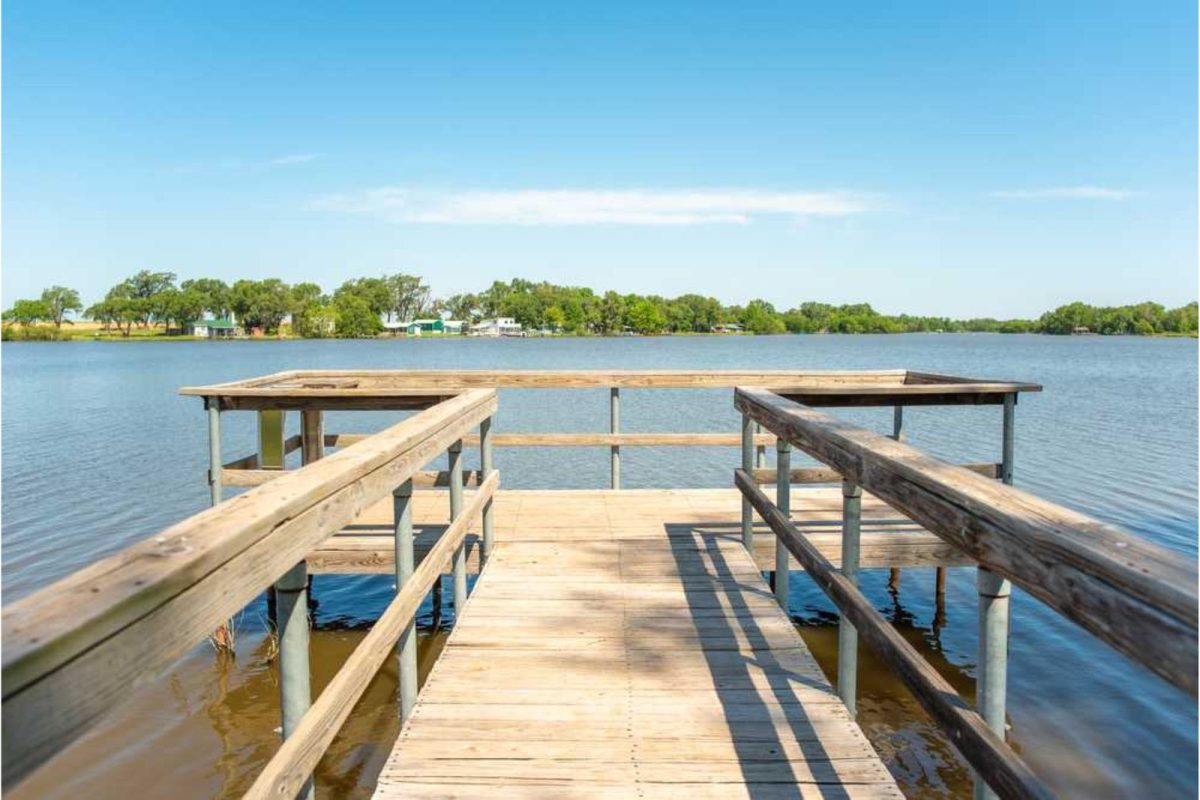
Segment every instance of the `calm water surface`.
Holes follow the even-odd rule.
[[[3,600],[10,601],[205,507],[206,431],[200,400],[176,396],[178,386],[234,380],[286,368],[785,368],[789,369],[904,368],[1041,382],[1046,392],[1023,397],[1017,412],[1016,483],[1047,498],[1122,525],[1194,559],[1197,551],[1197,343],[1193,340],[1080,337],[913,335],[906,336],[513,340],[440,340],[183,343],[3,344]],[[1019,592],[1013,603],[1009,704],[1011,741],[1061,795],[1084,797],[1196,797],[1196,704]],[[202,645],[141,696],[61,756],[55,776],[37,775],[13,796],[126,798],[130,795],[188,797],[238,796],[277,746],[277,676],[259,603],[239,618],[239,655],[234,663],[221,663]],[[969,796],[970,774],[896,678],[863,650],[859,716],[872,741],[910,796]],[[932,570],[905,570],[899,591],[889,591],[886,571],[864,573],[864,591],[968,699],[974,693],[975,599],[972,570],[951,569],[944,609],[934,603]],[[367,797],[397,730],[394,665],[388,664],[374,682],[318,770],[319,794],[329,797]],[[314,690],[324,685],[386,604],[393,589],[387,578],[319,576],[315,587]],[[622,430],[733,432],[738,426],[729,391],[629,391],[623,393]],[[911,444],[955,460],[996,460],[999,449],[999,409],[991,408],[909,409],[904,420]],[[598,431],[607,428],[606,391],[501,392],[500,431]],[[728,486],[736,453],[730,449],[629,449],[621,455],[624,486]],[[508,488],[605,487],[609,465],[603,449],[498,450],[496,460]],[[835,669],[836,615],[820,591],[801,575],[792,580],[791,611],[827,674]],[[225,415],[225,457],[253,451],[253,415]],[[399,414],[329,414],[329,432],[379,430]],[[842,417],[890,431],[890,410],[838,410]],[[425,665],[437,655],[443,636],[429,633],[422,642]]]

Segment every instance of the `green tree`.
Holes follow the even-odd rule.
[[[749,302],[742,313],[741,324],[746,331],[758,335],[783,333],[787,330],[783,321],[772,304],[764,300],[758,299]]]
[[[656,303],[648,298],[637,298],[628,306],[626,313],[626,322],[630,328],[644,335],[650,335],[661,332],[666,326],[666,316]]]
[[[215,318],[225,319],[230,317],[232,313],[231,302],[231,289],[225,282],[218,279],[206,278],[186,280],[179,285],[182,291],[194,291],[204,296],[205,300],[204,309]]]
[[[291,313],[294,305],[289,287],[279,279],[272,278],[259,281],[247,280],[239,280],[233,286],[231,292],[231,308],[245,328],[260,328],[267,333],[276,333],[283,319]]]
[[[374,314],[381,318],[392,311],[392,294],[387,282],[382,278],[357,278],[343,283],[334,293],[335,300],[348,296],[354,296],[363,300]]]
[[[4,312],[2,318],[4,322],[18,324],[23,327],[27,327],[42,321],[48,321],[52,319],[53,310],[44,300],[21,299],[14,302],[13,306]]]
[[[382,280],[388,296],[386,311],[389,322],[394,318],[398,321],[403,322],[412,321],[425,313],[429,305],[430,289],[419,276],[398,273],[391,275],[385,275]],[[466,318],[458,315],[459,319]]]
[[[82,311],[83,305],[76,290],[56,285],[48,288],[42,292],[41,301],[48,308],[50,313],[48,319],[53,322],[56,328],[60,328],[64,321],[71,323],[64,318],[67,313]]]
[[[349,338],[359,338],[377,335],[383,328],[379,315],[362,296],[351,293],[345,293],[334,300],[335,331],[338,337]]]

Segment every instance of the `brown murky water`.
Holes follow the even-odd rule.
[[[8,795],[17,800],[89,797],[98,800],[127,800],[131,795],[194,798],[242,796],[279,744],[278,665],[269,636],[242,636],[236,660],[219,658],[208,648],[199,648],[172,671],[43,770]],[[860,654],[859,722],[909,797],[970,797],[971,773],[893,673],[865,646]],[[316,769],[318,798],[369,798],[399,729],[396,660],[387,660]],[[311,650],[314,694],[320,692],[366,634],[359,628],[313,630]],[[965,670],[951,663],[932,645],[926,629],[901,625],[900,630],[965,697],[973,697],[974,683]],[[837,627],[827,621],[798,626],[803,637],[831,681],[836,675]],[[440,653],[448,635],[423,631],[419,638],[420,679],[422,683]]]

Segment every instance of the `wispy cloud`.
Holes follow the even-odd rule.
[[[1135,195],[1134,191],[1093,186],[1075,186],[1025,190],[994,191],[989,193],[992,197],[1011,199],[1050,199],[1057,198],[1080,199],[1123,200]]]
[[[291,154],[278,157],[270,160],[270,165],[289,165],[310,162],[320,157],[320,154],[312,153],[307,153],[303,154]]]
[[[671,225],[746,224],[765,216],[803,217],[852,215],[867,211],[870,204],[868,195],[845,192],[773,192],[743,189],[685,190],[634,189],[613,191],[567,190],[481,190],[447,191],[418,190],[402,187],[382,187],[363,191],[322,196],[311,203],[315,208],[346,213],[368,215],[399,223],[418,224],[480,224],[541,226],[590,225]]]

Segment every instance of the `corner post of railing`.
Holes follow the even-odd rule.
[[[480,423],[480,483],[488,478],[493,470],[493,417],[488,417]],[[491,555],[494,544],[494,518],[493,501],[490,497],[482,508],[482,542],[480,554],[480,570],[484,566]]]
[[[210,504],[214,506],[222,502],[223,488],[222,472],[223,466],[221,451],[220,399],[215,397],[204,398],[208,421],[209,451],[209,462],[208,481],[210,488]]]
[[[301,413],[301,456],[302,464],[306,465],[321,459],[324,454],[324,437],[323,412],[319,409],[303,409]]]
[[[462,441],[460,438],[449,446],[449,480],[450,522],[453,523],[461,513],[463,502]],[[454,609],[456,623],[463,611],[467,597],[466,538],[464,538],[455,551],[453,560]]]
[[[776,444],[777,454],[776,505],[785,517],[790,518],[791,507],[790,494],[791,484],[790,477],[791,445],[785,438],[778,438]],[[788,609],[790,553],[781,537],[776,535],[775,553],[774,592],[777,601],[786,614]]]
[[[857,575],[860,557],[861,502],[862,487],[849,481],[843,481],[842,489],[843,497],[842,561],[841,572],[850,583],[857,585]],[[852,717],[856,716],[856,699],[858,638],[856,629],[845,615],[839,615],[838,644],[838,678],[837,687],[839,695]]]
[[[752,473],[754,462],[754,430],[755,426],[748,414],[743,414],[742,423],[742,469],[748,473]],[[743,495],[742,502],[742,538],[744,546],[750,553],[753,559],[754,534],[753,529],[753,517],[754,511],[749,499]]]
[[[409,478],[393,491],[395,576],[397,595],[413,575],[415,567],[412,506],[413,482]],[[407,720],[415,706],[418,690],[416,620],[414,616],[402,632],[398,642],[400,713],[401,724]]]
[[[307,570],[305,561],[300,561],[275,582],[279,635],[279,659],[282,729],[282,735],[285,740],[295,731],[311,704],[309,652],[309,626],[307,606]],[[309,800],[314,796],[312,780],[310,776],[297,797]]]
[[[610,434],[618,434],[620,429],[620,388],[615,386],[610,388]],[[612,490],[620,490],[620,446],[614,443],[610,448],[610,485]]]
[[[976,700],[977,710],[991,729],[1003,738],[1005,733],[1007,670],[1011,597],[1011,582],[981,566],[977,570],[977,587],[979,611],[978,633],[979,637]],[[1016,393],[1009,393],[1004,396],[1003,413],[1001,479],[1004,484],[1011,485],[1013,480],[1014,429]],[[976,775],[974,794],[975,800],[994,800],[996,794]]]

